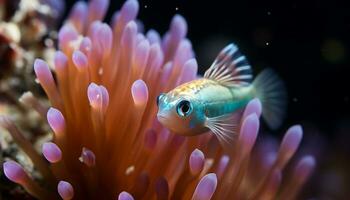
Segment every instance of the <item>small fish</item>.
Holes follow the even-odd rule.
[[[213,133],[224,146],[231,145],[238,131],[242,111],[250,100],[256,98],[260,99],[263,109],[263,116],[270,128],[275,129],[281,125],[283,117],[285,113],[286,99],[285,89],[283,83],[271,69],[266,69],[257,76],[254,81],[251,68],[245,56],[242,55],[235,44],[230,44],[221,51],[211,66],[205,73],[203,78],[195,80],[182,84],[169,92],[160,94],[157,99],[158,109],[157,118],[163,125],[175,133],[187,136],[191,136],[201,134],[209,130]]]

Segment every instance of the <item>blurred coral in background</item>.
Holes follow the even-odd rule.
[[[24,105],[18,102],[18,98],[26,91],[30,90],[39,98],[45,98],[44,94],[35,82],[35,77],[33,68],[34,58],[39,57],[51,60],[55,50],[55,46],[54,42],[57,34],[57,27],[64,9],[64,1],[15,0],[1,0],[0,3],[0,114],[10,114],[21,127],[31,132],[31,134],[26,134],[27,139],[33,139],[49,130],[42,125],[43,120],[39,120],[37,113],[27,109]],[[8,151],[18,151],[10,141],[8,134],[1,134],[0,138],[2,147]]]
[[[0,115],[10,115],[16,122],[21,127],[27,130],[24,134],[29,140],[33,141],[37,140],[39,136],[45,136],[48,129],[47,126],[43,126],[44,121],[39,118],[37,113],[31,109],[27,109],[25,105],[19,103],[18,98],[26,91],[31,90],[44,104],[48,104],[44,94],[35,82],[33,66],[35,57],[41,57],[51,61],[55,50],[55,46],[54,42],[57,34],[57,27],[64,9],[64,1],[14,0],[1,0],[0,3]],[[5,156],[10,155],[19,160],[27,160],[26,156],[21,154],[16,144],[13,143],[10,136],[1,127],[0,142],[1,156]],[[1,180],[1,195],[5,191],[13,190],[15,192],[13,185],[4,184]],[[17,198],[14,193],[11,198]]]
[[[40,57],[50,60],[55,50],[54,41],[58,24],[62,13],[64,9],[64,5],[63,1],[16,0],[12,1],[8,0],[2,0],[0,6],[0,56],[1,60],[0,64],[1,92],[10,92],[11,89],[20,92],[22,92],[33,88],[33,78],[28,76],[33,75],[33,69],[32,65],[35,58]]]

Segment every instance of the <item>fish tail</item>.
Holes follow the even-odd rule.
[[[282,81],[275,72],[271,69],[266,69],[260,73],[256,78],[253,83],[256,93],[256,97],[259,98],[262,104],[262,114],[264,119],[268,125],[272,129],[276,129],[280,127],[284,119],[286,111],[287,103],[287,95],[285,87]]]

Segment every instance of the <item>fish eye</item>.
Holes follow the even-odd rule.
[[[187,100],[184,100],[180,101],[177,105],[177,112],[179,116],[184,117],[188,116],[192,111],[193,107],[192,109],[192,104]]]
[[[159,105],[161,99],[164,95],[164,93],[162,93],[159,95],[158,96],[156,100],[157,106]]]

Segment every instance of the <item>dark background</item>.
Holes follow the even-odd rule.
[[[285,127],[298,123],[311,123],[318,127],[323,134],[331,136],[337,127],[338,123],[349,123],[350,91],[349,57],[350,17],[346,18],[350,11],[350,7],[335,1],[279,1],[263,0],[265,1],[229,0],[201,1],[189,0],[156,1],[145,0],[140,0],[140,10],[138,18],[142,20],[146,30],[153,28],[163,34],[168,28],[173,15],[178,13],[184,16],[188,23],[188,37],[192,42],[200,68],[201,74],[209,66],[220,49],[231,42],[237,43],[250,62],[256,74],[264,68],[269,67],[274,68],[285,82],[288,90],[289,98],[288,114]],[[119,9],[124,1],[112,1],[109,11],[109,18],[113,11]],[[68,1],[68,8],[72,5],[72,1]]]

